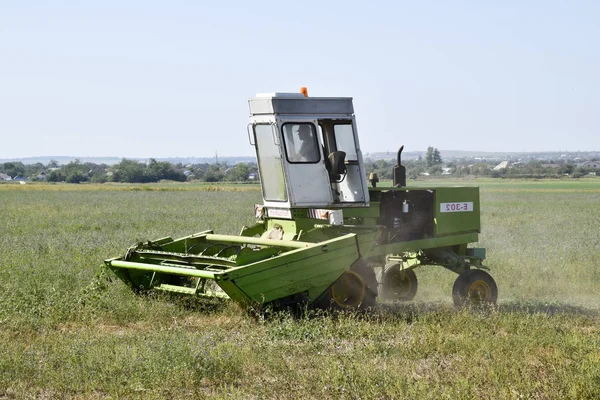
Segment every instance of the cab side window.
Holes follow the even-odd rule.
[[[290,163],[316,163],[320,161],[320,149],[315,126],[311,123],[287,123],[282,126],[285,147],[286,157]]]
[[[351,124],[334,124],[334,133],[336,146],[338,151],[342,151],[346,153],[346,161],[357,161],[358,157],[356,151],[356,145],[354,139],[353,128]]]

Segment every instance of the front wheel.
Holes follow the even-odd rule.
[[[367,294],[366,286],[363,277],[354,271],[346,271],[331,287],[331,298],[336,305],[341,308],[357,308],[361,306],[365,299]]]
[[[388,269],[383,276],[383,292],[382,294],[385,298],[400,301],[412,301],[416,294],[418,287],[418,283],[416,275],[413,270],[400,270],[396,265],[393,267]]]
[[[454,304],[458,307],[466,305],[481,306],[479,305],[491,304],[495,305],[497,301],[498,293],[497,285],[491,275],[484,271],[477,269],[473,269],[460,274],[454,284],[452,292]]]
[[[373,268],[361,260],[359,260],[335,282],[329,288],[324,295],[322,300],[317,303],[326,308],[332,306],[338,309],[365,309],[375,307],[377,303],[377,280]]]

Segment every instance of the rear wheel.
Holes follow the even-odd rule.
[[[414,270],[400,270],[397,265],[388,269],[383,276],[383,291],[382,295],[387,299],[402,301],[410,301],[415,297],[418,287],[418,282]]]
[[[455,306],[473,305],[476,306],[491,304],[495,305],[497,301],[498,293],[497,285],[492,277],[486,271],[475,269],[461,273],[456,280],[454,284],[452,293]]]

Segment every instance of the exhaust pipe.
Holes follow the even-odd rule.
[[[399,150],[397,154],[397,165],[393,169],[393,187],[406,187],[406,169],[401,163],[401,154],[404,148],[404,145],[402,145]]]

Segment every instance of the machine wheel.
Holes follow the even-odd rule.
[[[477,269],[473,269],[460,274],[454,284],[452,293],[455,306],[473,305],[478,306],[488,304],[496,304],[498,293],[497,285],[491,275],[484,271]]]
[[[365,285],[365,296],[361,304],[361,308],[375,307],[377,303],[376,299],[378,295],[378,284],[375,272],[372,267],[361,260],[360,260],[354,264],[351,270],[355,272],[361,276],[364,281]]]
[[[332,285],[330,290],[331,294],[331,298],[336,305],[342,308],[356,308],[360,306],[364,300],[366,295],[366,286],[362,277],[357,273],[353,271],[347,271]]]
[[[376,306],[377,288],[377,281],[375,273],[370,266],[360,260],[354,264],[350,270],[346,272],[337,280],[332,285],[328,290],[325,297],[326,303],[328,303],[336,308],[347,309],[365,309]]]
[[[414,270],[402,270],[392,267],[384,274],[382,283],[383,287],[383,294],[386,298],[401,301],[410,301],[415,297],[418,287],[418,282]]]

